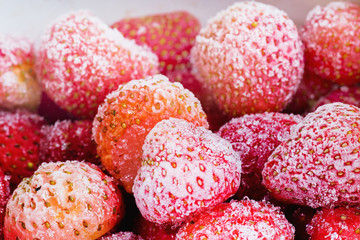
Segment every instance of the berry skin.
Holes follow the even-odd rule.
[[[41,89],[33,70],[34,60],[34,52],[32,44],[28,39],[8,36],[0,36],[0,108],[11,111],[15,109],[26,109],[30,111],[35,111],[40,103]]]
[[[311,110],[314,105],[321,97],[327,94],[336,88],[336,84],[328,80],[321,78],[315,74],[309,71],[305,71],[303,78],[291,102],[286,107],[285,111],[297,114],[303,114]]]
[[[237,151],[242,162],[242,171],[241,184],[237,193],[236,194],[237,199],[242,199],[245,195],[252,199],[259,200],[263,199],[267,192],[266,188],[262,184],[262,171],[266,161],[276,147],[283,141],[289,138],[290,128],[298,123],[302,120],[302,116],[279,113],[259,113],[257,114],[250,114],[237,118],[233,118],[232,120],[221,127],[218,133],[221,137],[229,141],[232,145],[235,151]]]
[[[133,190],[136,203],[142,215],[147,220],[159,224],[179,224],[192,214],[196,212],[224,201],[235,194],[240,184],[241,164],[236,153],[229,142],[208,130],[202,127],[198,127],[182,119],[171,118],[159,122],[146,137],[143,147],[142,164],[135,179]]]
[[[40,130],[44,122],[43,118],[35,114],[18,111],[14,113],[0,111],[0,164],[6,175],[10,175],[12,184],[16,185],[21,181],[23,177],[30,177],[39,165],[39,144],[41,137]]]
[[[263,183],[265,186],[277,200],[302,205],[306,205],[313,208],[322,207],[332,207],[340,205],[355,205],[360,203],[358,184],[360,183],[360,161],[359,163],[360,134],[359,130],[360,122],[360,109],[354,106],[341,103],[332,103],[321,106],[314,112],[310,113],[298,124],[291,128],[289,139],[278,146],[266,162],[262,173],[263,177]]]
[[[343,207],[339,207],[334,209],[324,208],[318,211],[315,215],[311,221],[311,223],[307,226],[307,230],[310,235],[310,240],[348,240],[359,239],[360,233],[360,212],[358,208]]]
[[[301,37],[305,47],[305,51],[306,67],[311,71],[323,78],[331,80],[339,84],[349,85],[360,81],[360,64],[359,60],[360,56],[360,27],[360,5],[346,1],[334,1],[323,7],[318,6],[309,12],[301,32]]]
[[[129,232],[120,232],[115,234],[109,235],[107,235],[99,239],[100,240],[143,240],[143,238],[134,234],[135,233]]]
[[[119,222],[123,215],[124,207],[122,203],[122,197],[118,189],[111,178],[106,175],[95,165],[77,161],[66,161],[68,162],[43,163],[34,174],[31,178],[24,179],[13,193],[7,205],[6,212],[4,232],[6,240],[25,239],[50,239],[56,236],[56,239],[96,239],[100,237],[110,230]]]
[[[220,12],[210,20],[207,26],[201,30],[191,51],[194,67],[198,72],[200,79],[211,92],[220,108],[230,116],[239,116],[244,114],[271,111],[280,112],[289,103],[301,80],[304,70],[303,47],[294,22],[282,11],[272,6],[252,1],[237,2],[225,10]]]
[[[206,116],[201,107],[200,103],[191,92],[183,88],[181,84],[169,82],[165,76],[160,75],[156,75],[140,80],[134,80],[122,85],[115,91],[108,95],[105,101],[99,108],[93,123],[93,135],[96,143],[98,144],[97,151],[102,163],[110,174],[117,179],[119,179],[127,192],[131,192],[134,179],[138,170],[141,165],[142,146],[145,138],[149,131],[160,121],[172,117],[181,118],[200,126],[208,127]]]
[[[95,142],[92,139],[92,122],[88,120],[79,120],[72,122],[68,119],[63,121],[58,121],[53,125],[46,125],[41,128],[41,133],[42,137],[40,141],[40,149],[39,154],[40,162],[53,162],[70,160],[74,159],[83,160],[99,165],[101,160],[97,157],[96,146]]]
[[[165,74],[177,70],[190,69],[190,51],[194,44],[195,38],[199,31],[201,26],[199,20],[191,14],[185,11],[174,11],[176,12],[171,12],[146,16],[138,18],[130,18],[124,19],[113,24],[112,27],[117,29],[126,37],[135,40],[137,44],[149,46],[154,53],[158,56],[160,65],[159,66],[160,73]]]
[[[4,174],[3,170],[0,167],[0,239],[3,239],[3,231],[4,223],[5,211],[6,205],[10,196],[10,181],[9,183],[10,178]]]
[[[264,202],[257,202],[253,200],[248,200],[246,199],[241,201],[232,201],[229,203],[221,203],[196,215],[189,219],[183,227],[181,227],[177,235],[177,240],[200,240],[204,239],[213,240],[220,240],[237,239],[242,240],[253,239],[270,240],[277,239],[290,240],[294,239],[294,227],[288,222],[283,214],[278,208]]]
[[[152,53],[149,49],[136,45],[133,41],[125,38],[116,30],[109,27],[99,19],[88,12],[80,11],[62,16],[52,25],[48,29],[46,33],[43,37],[38,56],[37,72],[41,79],[42,87],[51,99],[62,108],[68,111],[76,117],[92,119],[96,113],[99,104],[102,103],[107,94],[116,89],[119,84],[124,83],[128,81],[157,73],[158,61],[156,55]]]
[[[329,103],[340,102],[344,103],[358,107],[360,107],[360,87],[356,86],[343,86],[339,88],[335,90],[334,90],[327,95],[320,98],[314,106],[313,111],[317,109],[318,107]]]

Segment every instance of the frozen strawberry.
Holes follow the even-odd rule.
[[[12,111],[16,109],[26,109],[32,111],[36,110],[40,102],[41,89],[33,70],[34,60],[34,53],[32,44],[28,39],[8,36],[0,36],[0,108]]]
[[[136,203],[142,215],[147,220],[159,224],[179,224],[192,214],[205,208],[221,203],[236,193],[240,184],[241,162],[229,142],[221,137],[202,127],[198,127],[182,119],[171,118],[162,121],[155,125],[146,138],[143,146],[142,165],[135,179],[133,190]]]
[[[140,215],[140,216],[137,222],[136,231],[140,233],[138,234],[141,236],[146,240],[175,240],[177,231],[178,231],[179,227],[173,226],[159,225],[155,223],[148,221]]]
[[[301,80],[304,69],[303,48],[294,22],[282,11],[272,6],[253,1],[237,2],[225,10],[218,13],[200,32],[191,53],[195,69],[197,70],[201,80],[211,92],[220,108],[230,116],[237,116],[252,113],[271,111],[281,111],[289,103]]]
[[[318,6],[309,12],[301,32],[301,37],[304,43],[306,64],[308,69],[323,78],[331,80],[339,84],[344,84],[349,85],[360,81],[360,64],[359,60],[360,56],[360,27],[360,5],[346,1],[334,1],[323,7]]]
[[[333,91],[328,94],[328,95],[324,96],[317,101],[312,110],[316,110],[318,107],[329,103],[340,102],[360,107],[360,87],[358,86],[343,86]]]
[[[278,146],[274,151],[265,164],[263,171],[263,183],[271,192],[272,196],[281,201],[302,205],[306,205],[314,208],[321,207],[332,207],[346,204],[355,205],[360,203],[359,190],[358,186],[360,182],[360,163],[359,159],[360,155],[359,151],[360,147],[360,109],[354,106],[341,103],[332,103],[321,106],[314,112],[310,113],[298,124],[291,128],[289,139]]]
[[[190,69],[189,55],[190,51],[193,46],[196,37],[201,27],[198,19],[187,11],[176,11],[172,12],[150,15],[137,18],[127,18],[119,21],[113,24],[112,27],[118,29],[126,37],[135,40],[137,44],[149,46],[154,53],[158,56],[160,64],[159,69],[161,73],[165,74],[174,70],[185,69]]]
[[[4,230],[5,239],[9,240],[22,239],[52,239],[55,235],[57,239],[81,239],[86,240],[99,238],[110,230],[119,222],[123,215],[124,208],[120,192],[111,178],[106,175],[95,165],[77,161],[66,161],[68,162],[43,163],[34,174],[31,178],[24,179],[13,193],[7,205]]]
[[[303,78],[291,102],[286,107],[285,111],[298,114],[303,114],[307,112],[312,110],[311,109],[317,101],[318,99],[327,94],[336,88],[336,84],[328,80],[321,78],[315,74],[305,70]]]
[[[220,240],[231,239],[255,239],[270,240],[277,239],[290,240],[294,239],[294,227],[288,222],[283,214],[278,208],[264,202],[257,202],[253,200],[245,200],[241,201],[232,201],[229,203],[222,203],[201,213],[190,218],[183,227],[181,227],[177,235],[177,240],[190,240],[216,239]]]
[[[360,233],[360,210],[357,208],[343,207],[332,209],[324,208],[317,212],[311,222],[307,227],[307,230],[310,235],[310,240],[348,240],[359,239]]]
[[[119,233],[108,235],[101,238],[98,240],[142,240],[144,239],[139,236],[138,236],[131,232],[119,232]]]
[[[35,114],[20,111],[13,113],[0,111],[0,164],[6,175],[11,175],[11,183],[15,184],[15,185],[19,183],[23,177],[30,177],[39,165],[39,144],[41,137],[40,130],[44,122],[43,118]]]
[[[5,175],[1,167],[0,170],[0,239],[3,239],[3,233],[4,221],[6,204],[7,204],[10,194],[10,188],[9,177]]]
[[[134,80],[122,85],[115,91],[108,95],[105,101],[99,108],[93,123],[93,135],[96,142],[98,144],[97,151],[102,163],[110,174],[116,178],[121,180],[122,184],[127,192],[131,192],[134,179],[138,170],[141,165],[142,146],[145,138],[149,131],[160,121],[172,117],[181,118],[200,126],[208,127],[206,116],[201,107],[200,103],[191,92],[183,88],[182,84],[169,82],[165,76],[160,75],[156,75],[140,80]]]
[[[156,55],[152,53],[149,49],[136,45],[134,41],[126,39],[116,30],[109,27],[99,19],[88,12],[83,11],[79,11],[62,16],[53,24],[48,29],[46,33],[43,37],[38,56],[37,72],[41,79],[42,87],[52,100],[62,108],[68,111],[76,117],[92,119],[96,113],[98,105],[102,103],[107,94],[116,89],[119,84],[132,80],[157,73],[158,61]]]
[[[220,129],[218,133],[221,137],[229,141],[232,145],[235,151],[239,152],[239,161],[242,161],[242,175],[240,187],[236,195],[238,199],[242,199],[245,195],[252,199],[261,200],[267,192],[266,188],[262,184],[262,171],[265,163],[275,148],[283,141],[289,138],[290,128],[298,123],[302,120],[302,116],[280,113],[259,113],[257,114],[249,114],[238,118],[234,118],[223,126]]]
[[[92,122],[88,120],[79,120],[72,122],[68,119],[63,121],[58,121],[53,125],[46,125],[41,128],[41,135],[39,156],[40,162],[53,162],[71,160],[76,159],[94,163],[99,165],[100,161],[96,151],[96,145],[92,138]]]

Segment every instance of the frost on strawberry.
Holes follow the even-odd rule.
[[[171,83],[164,75],[157,75],[138,80],[133,80],[127,83],[120,85],[118,89],[107,96],[104,102],[99,108],[93,123],[93,135],[96,142],[98,144],[97,151],[102,163],[110,174],[117,179],[119,179],[127,192],[131,192],[135,176],[141,164],[142,145],[146,136],[155,125],[162,120],[172,117],[184,119],[198,126],[208,127],[208,123],[204,112],[198,99],[188,90],[178,83]]]
[[[201,240],[205,239],[214,240],[243,239],[254,239],[271,240],[275,239],[290,240],[294,239],[294,228],[286,219],[280,209],[264,202],[257,202],[253,200],[248,200],[247,199],[240,201],[232,201],[229,203],[221,203],[192,217],[181,227],[177,235],[177,240]]]
[[[122,197],[119,190],[111,178],[104,174],[97,166],[83,162],[73,161],[49,163],[43,163],[34,174],[31,178],[25,178],[14,191],[7,205],[4,230],[5,240],[30,239],[51,239],[55,237],[58,239],[81,239],[86,240],[99,238],[113,228],[120,220],[123,216],[124,207]]]
[[[118,232],[120,233],[110,234],[105,236],[97,240],[145,240],[142,237],[138,236],[131,232]]]
[[[198,72],[201,80],[211,92],[222,111],[231,116],[239,116],[244,114],[271,111],[279,112],[285,108],[286,104],[290,102],[301,80],[304,70],[304,60],[302,44],[294,22],[282,11],[272,6],[252,1],[245,1],[236,3],[217,14],[214,18],[210,19],[208,25],[201,30],[191,51],[194,67]]]
[[[359,193],[360,175],[360,163],[359,159],[360,155],[359,151],[360,145],[360,109],[354,106],[341,103],[332,103],[321,106],[314,112],[309,114],[298,124],[291,128],[290,138],[277,147],[267,161],[262,173],[263,177],[263,183],[275,198],[281,201],[303,205],[307,205],[314,208],[321,207],[333,207],[339,205],[355,205],[360,203]]]
[[[33,68],[34,62],[34,50],[32,44],[28,39],[24,38],[8,36],[0,36],[0,108],[12,111],[16,109],[26,109],[31,111],[35,111],[39,105],[40,101],[41,91],[40,85],[36,78]]]
[[[149,49],[136,45],[134,41],[124,38],[123,35],[116,30],[109,27],[98,18],[85,11],[80,11],[65,15],[56,20],[47,30],[43,37],[38,55],[37,72],[41,79],[42,87],[52,100],[62,108],[68,111],[76,117],[92,119],[96,113],[98,105],[102,103],[107,94],[116,89],[119,84],[127,82],[133,79],[140,78],[157,73],[158,61],[157,57]]]
[[[142,164],[135,179],[133,190],[136,203],[143,217],[149,221],[161,224],[177,224],[182,222],[193,213],[224,201],[236,193],[240,183],[241,164],[236,153],[228,141],[202,127],[198,127],[182,119],[172,118],[159,122],[146,137],[143,147]]]

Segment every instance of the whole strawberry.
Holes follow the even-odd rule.
[[[236,194],[237,198],[242,199],[245,195],[252,199],[259,200],[263,199],[267,192],[266,188],[262,184],[262,171],[265,163],[275,148],[283,141],[289,138],[290,128],[298,123],[302,120],[302,116],[279,113],[259,113],[257,114],[249,114],[238,118],[234,118],[230,121],[221,127],[218,133],[221,137],[229,141],[232,145],[235,151],[239,152],[239,161],[242,161],[242,173],[241,184]]]
[[[159,66],[160,73],[165,74],[172,71],[181,69],[181,70],[190,68],[190,51],[193,46],[196,37],[200,29],[200,23],[198,19],[187,11],[176,11],[172,12],[150,15],[138,18],[127,18],[119,21],[113,24],[112,27],[117,29],[126,37],[135,40],[137,44],[149,46],[154,53],[158,56],[160,65]]]
[[[40,145],[39,158],[41,162],[53,162],[70,160],[74,159],[83,160],[99,165],[100,161],[97,155],[95,142],[92,139],[92,122],[88,120],[78,120],[76,121],[65,120],[61,121],[57,121],[54,125],[46,125],[41,128],[41,133],[42,137],[40,141]]]
[[[45,123],[42,117],[31,113],[18,111],[14,113],[0,111],[0,164],[5,173],[6,174],[11,176],[11,183],[16,185],[21,181],[23,177],[30,177],[39,165],[39,144],[41,137],[40,130],[43,124]]]
[[[27,239],[53,239],[81,239],[85,240],[94,239],[100,237],[110,230],[119,222],[123,215],[124,208],[120,192],[110,177],[106,175],[95,165],[77,161],[66,161],[68,162],[43,163],[34,174],[31,178],[24,179],[13,193],[7,205],[6,212],[4,232],[6,240]]]
[[[265,187],[271,192],[272,196],[281,201],[309,206],[314,208],[321,207],[332,207],[346,204],[355,205],[360,203],[359,191],[358,184],[360,184],[360,163],[359,159],[360,137],[360,109],[354,106],[341,103],[332,103],[321,106],[314,112],[309,114],[298,124],[291,128],[289,139],[276,148],[265,164],[262,174]]]
[[[230,116],[239,116],[244,114],[271,111],[280,112],[290,102],[301,80],[304,70],[304,64],[303,47],[294,22],[282,11],[275,7],[254,1],[245,1],[236,3],[219,13],[209,21],[207,26],[201,29],[191,53],[195,69],[197,70],[201,80],[211,92],[220,108]]]
[[[37,71],[42,83],[42,87],[52,100],[62,108],[79,118],[85,118],[92,119],[96,113],[99,104],[102,103],[107,94],[116,89],[119,84],[132,80],[157,73],[158,61],[156,55],[146,48],[137,45],[132,41],[125,38],[116,30],[110,28],[98,18],[85,11],[80,11],[65,15],[56,20],[48,29],[46,33],[43,37],[38,55]]]
[[[202,239],[217,240],[240,239],[242,240],[253,239],[272,240],[277,239],[290,240],[294,239],[294,228],[286,219],[283,213],[277,208],[264,202],[257,202],[253,200],[243,200],[241,201],[232,201],[229,203],[221,203],[194,216],[189,219],[184,226],[181,227],[177,235],[177,240],[204,240]]]
[[[0,239],[3,239],[3,231],[4,223],[5,211],[6,205],[10,196],[10,186],[9,177],[5,175],[2,169],[0,167]]]
[[[344,84],[349,85],[360,81],[360,62],[358,61],[360,57],[360,28],[358,27],[360,23],[360,5],[346,1],[334,1],[323,7],[318,6],[309,12],[301,32],[301,37],[304,43],[305,49],[305,57],[308,69],[323,78],[331,80],[339,84]]]
[[[0,36],[0,108],[12,111],[16,109],[26,109],[32,111],[36,110],[40,102],[41,89],[33,70],[34,60],[34,50],[32,44],[29,39],[9,36]]]
[[[360,210],[357,208],[344,207],[340,207],[334,209],[324,208],[318,211],[313,218],[307,228],[311,240],[348,240],[359,239],[360,231]]]
[[[119,179],[127,192],[132,192],[133,181],[141,164],[142,147],[146,136],[155,125],[162,120],[173,117],[185,119],[199,126],[208,127],[205,114],[202,109],[199,101],[193,94],[178,83],[171,83],[164,75],[155,75],[139,80],[133,80],[127,83],[120,85],[118,89],[107,96],[106,100],[99,108],[93,123],[93,135],[96,143],[98,144],[97,151],[102,163],[110,174],[117,179]]]
[[[171,118],[160,122],[148,133],[143,146],[142,164],[135,179],[133,190],[136,203],[143,217],[149,221],[159,224],[177,224],[183,222],[187,217],[196,212],[224,201],[235,194],[240,184],[241,164],[236,153],[229,142],[208,130],[181,119]]]

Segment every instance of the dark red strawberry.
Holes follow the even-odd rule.
[[[113,228],[121,219],[124,213],[124,208],[121,193],[110,177],[106,175],[95,165],[77,161],[66,161],[68,162],[43,163],[34,174],[31,178],[25,178],[14,191],[7,205],[6,210],[4,233],[7,240],[29,239],[51,239],[55,237],[59,239],[80,240],[97,239]]]
[[[177,240],[194,240],[215,239],[219,240],[240,239],[253,239],[272,240],[277,239],[290,240],[294,239],[294,227],[288,222],[283,214],[278,208],[264,202],[257,202],[253,200],[244,200],[242,201],[232,201],[229,203],[221,203],[212,208],[206,210],[190,218],[183,227],[181,227],[177,235]]]
[[[360,210],[357,208],[343,207],[333,209],[325,208],[318,211],[313,218],[307,228],[311,240],[352,240],[359,239],[360,235]]]
[[[168,224],[172,225],[181,223],[190,215],[207,207],[213,206],[224,201],[235,194],[240,184],[241,162],[229,142],[211,131],[181,119],[170,118],[157,123],[146,137],[143,147],[142,164],[134,181],[133,191],[136,203],[143,217],[149,221],[159,224]]]
[[[318,107],[329,103],[340,102],[360,107],[360,87],[358,86],[343,86],[338,89],[334,90],[325,96],[324,96],[317,101],[313,108],[313,111],[317,109]]]
[[[137,18],[127,18],[119,21],[113,24],[112,27],[117,29],[126,37],[135,40],[137,44],[149,46],[154,53],[158,56],[160,64],[159,68],[160,72],[164,74],[176,70],[176,71],[190,68],[189,55],[190,57],[190,51],[193,46],[196,37],[200,29],[200,22],[195,16],[185,11],[177,11],[151,15]]]
[[[305,51],[306,67],[311,71],[323,78],[331,80],[339,84],[344,84],[349,85],[360,81],[360,64],[359,60],[360,56],[360,5],[347,1],[333,1],[324,7],[316,6],[313,10],[309,12],[301,32],[301,37],[304,43]]]
[[[267,192],[266,188],[262,184],[262,171],[265,163],[275,148],[283,141],[289,138],[290,128],[298,123],[302,120],[302,116],[279,113],[260,113],[258,114],[253,114],[245,115],[239,118],[233,118],[232,120],[221,127],[218,133],[221,137],[229,141],[232,145],[235,151],[237,151],[239,155],[239,161],[242,161],[242,173],[241,184],[236,194],[237,199],[242,199],[245,195],[252,199],[259,200],[263,199]]]
[[[39,165],[39,143],[41,138],[40,129],[45,122],[42,117],[38,116],[38,115],[25,112],[18,112],[13,113],[5,112],[0,112],[0,164],[5,173],[6,174],[11,176],[11,183],[15,184],[15,185],[19,183],[23,177],[30,177]]]
[[[71,160],[76,159],[94,163],[99,165],[100,161],[96,151],[96,145],[92,138],[92,122],[88,120],[79,120],[71,122],[70,120],[65,120],[63,121],[58,121],[53,125],[49,125],[41,127],[41,133],[42,137],[40,141],[40,148],[39,157],[41,162],[53,162]]]
[[[340,205],[356,205],[360,203],[360,189],[357,187],[360,183],[360,133],[359,129],[360,123],[360,109],[354,106],[341,103],[332,103],[321,106],[314,112],[310,113],[299,123],[290,129],[290,138],[283,142],[276,148],[265,164],[263,171],[263,183],[277,200],[291,203],[305,205],[315,208],[320,207],[332,207]]]
[[[155,223],[148,221],[140,215],[137,221],[136,228],[136,232],[146,240],[175,240],[179,227],[167,225],[159,225]]]
[[[120,85],[118,89],[107,96],[106,100],[99,108],[93,123],[93,133],[95,141],[98,145],[97,150],[102,163],[113,177],[119,179],[127,192],[132,192],[133,181],[141,164],[142,147],[146,136],[155,125],[162,120],[172,117],[185,119],[199,126],[209,127],[206,119],[206,115],[203,111],[199,101],[193,94],[178,83],[171,83],[164,75],[155,75],[139,80],[133,80],[125,84]]]
[[[309,239],[309,235],[306,230],[306,226],[310,223],[316,211],[315,209],[306,206],[290,205],[286,207],[286,209],[285,214],[290,223],[295,227],[295,240],[305,240]]]

